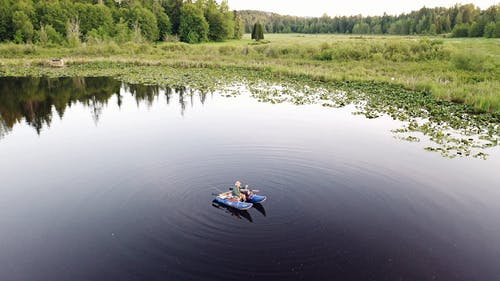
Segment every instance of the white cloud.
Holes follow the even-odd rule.
[[[257,10],[273,12],[281,14],[304,16],[320,16],[325,13],[331,16],[342,15],[381,15],[385,12],[390,15],[404,13],[419,9],[424,6],[429,7],[438,7],[436,6],[450,7],[458,2],[455,0],[441,0],[435,1],[425,0],[403,1],[386,0],[368,1],[359,0],[337,1],[305,0],[306,1],[288,0],[228,0],[231,9],[240,10]],[[497,4],[496,0],[481,0],[477,1],[469,1],[465,3],[472,3],[484,9],[490,6]]]

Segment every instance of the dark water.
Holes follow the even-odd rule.
[[[182,89],[159,89],[155,87],[125,85],[108,78],[24,79],[2,78],[0,84],[0,281],[79,280],[500,280],[500,152],[492,149],[488,161],[467,158],[450,160],[423,150],[422,144],[397,141],[389,131],[400,124],[387,118],[369,120],[350,114],[349,109],[334,109],[315,106],[274,105],[257,102],[244,93],[234,99]],[[238,178],[268,195],[268,201],[244,213],[212,205],[212,193],[227,189]]]

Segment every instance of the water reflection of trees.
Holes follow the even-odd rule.
[[[40,133],[44,126],[50,126],[55,111],[61,119],[67,108],[75,104],[82,104],[90,109],[94,122],[98,122],[103,109],[107,105],[110,98],[116,96],[117,106],[122,107],[123,97],[120,91],[123,83],[112,78],[104,77],[95,77],[89,78],[74,77],[70,78],[1,78],[0,83],[0,138],[9,133],[15,124],[20,123],[24,121]],[[161,90],[158,86],[126,84],[122,87],[133,96],[138,104],[145,103],[150,107],[160,95]],[[182,116],[186,109],[185,95],[189,92],[183,87],[173,89],[166,87],[164,91],[167,103],[170,104],[173,95],[178,93]],[[199,94],[200,100],[203,105],[206,99],[206,94]]]
[[[53,108],[62,119],[66,109],[73,104],[78,102],[90,107],[98,120],[102,107],[113,94],[119,92],[120,88],[120,82],[105,78],[86,78],[76,77],[74,78],[62,78],[58,79],[38,78],[2,78],[0,85],[0,118],[6,127],[10,129],[17,123],[24,121],[35,129],[39,133],[44,126],[49,126],[53,117]]]

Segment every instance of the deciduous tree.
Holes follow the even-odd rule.
[[[179,29],[179,35],[182,41],[190,43],[198,43],[203,42],[208,40],[209,25],[208,24],[201,9],[195,5],[191,3],[187,3],[182,6],[181,12],[180,22]]]

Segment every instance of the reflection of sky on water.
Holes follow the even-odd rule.
[[[245,280],[249,271],[259,280],[324,280],[324,275],[341,280],[393,279],[397,276],[415,280],[430,280],[434,275],[443,280],[489,280],[498,275],[500,193],[498,171],[500,155],[496,149],[487,161],[466,158],[451,160],[422,150],[422,144],[399,142],[389,132],[401,124],[388,118],[370,119],[351,115],[351,108],[334,109],[313,105],[268,104],[260,103],[246,95],[228,98],[215,94],[180,95],[173,90],[124,87],[107,85],[114,90],[97,94],[104,98],[70,100],[71,107],[64,107],[59,103],[50,109],[50,126],[44,122],[38,135],[32,122],[18,121],[0,143],[0,204],[3,208],[0,224],[0,280],[70,280],[77,279],[138,280],[169,280],[182,279],[231,280],[235,274]],[[228,187],[236,179],[247,182],[268,196],[263,210],[252,209],[246,214],[233,214],[212,206],[212,194]],[[22,108],[11,115],[17,118],[33,111]],[[245,259],[234,259],[234,253],[245,252]]]

